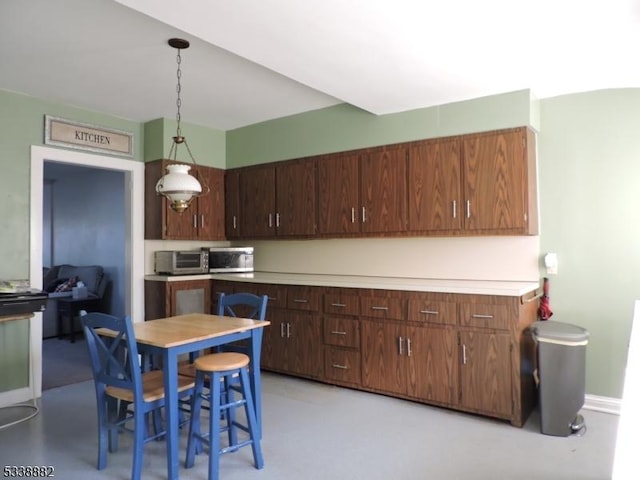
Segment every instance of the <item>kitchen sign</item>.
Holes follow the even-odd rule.
[[[133,133],[104,128],[93,125],[67,120],[61,118],[45,115],[45,144],[61,146],[95,152],[112,154],[129,157],[133,157]]]

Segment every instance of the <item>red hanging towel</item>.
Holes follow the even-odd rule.
[[[549,280],[545,277],[543,280],[543,293],[541,297],[539,306],[538,313],[540,320],[548,320],[553,314],[549,304]]]

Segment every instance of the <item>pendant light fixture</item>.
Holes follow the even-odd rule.
[[[166,197],[170,204],[171,209],[176,212],[181,213],[186,210],[194,199],[209,192],[209,187],[203,182],[199,180],[197,164],[191,152],[186,139],[181,132],[181,66],[181,50],[188,48],[190,44],[187,40],[176,38],[168,39],[169,46],[177,49],[177,99],[176,103],[177,109],[176,119],[177,125],[176,134],[172,139],[172,143],[169,154],[169,159],[178,163],[177,156],[178,147],[183,144],[193,164],[193,176],[189,174],[190,165],[179,163],[166,166],[168,173],[159,179],[156,185],[156,192]]]

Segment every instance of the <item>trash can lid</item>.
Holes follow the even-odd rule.
[[[566,345],[586,345],[589,337],[589,332],[584,328],[574,325],[557,321],[548,321],[538,321],[534,323],[530,327],[536,340],[540,342],[556,343]]]

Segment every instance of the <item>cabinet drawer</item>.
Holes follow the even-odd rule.
[[[255,294],[260,295],[268,295],[267,310],[275,308],[286,308],[286,289],[278,285],[262,284],[255,284]]]
[[[457,316],[456,303],[437,301],[432,301],[424,299],[410,299],[408,305],[408,320],[410,321],[440,324],[448,324],[455,325]]]
[[[359,349],[360,345],[359,322],[358,320],[341,317],[325,317],[323,324],[323,336],[325,344]]]
[[[460,304],[460,326],[499,329],[509,329],[511,321],[508,312],[508,307],[504,305],[463,304]],[[514,324],[518,319],[513,319]]]
[[[359,298],[356,296],[344,296],[332,294],[324,294],[324,312],[341,315],[359,315]]]
[[[361,381],[361,375],[360,352],[331,347],[325,347],[325,379],[355,385],[360,385]]]
[[[286,304],[288,309],[311,311],[320,311],[320,300],[321,296],[320,292],[317,288],[309,287],[287,287],[287,295]]]
[[[401,299],[395,298],[367,297],[361,297],[360,300],[361,315],[369,317],[402,320],[403,318],[403,303]]]

